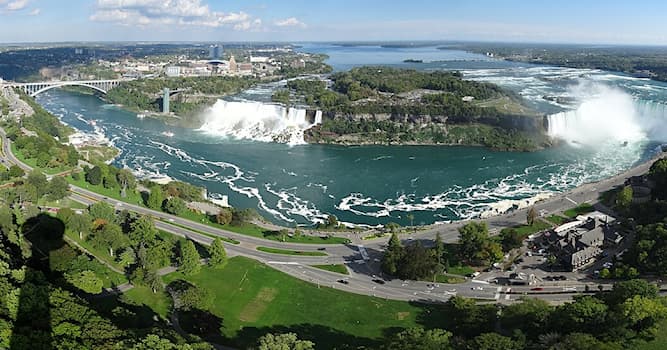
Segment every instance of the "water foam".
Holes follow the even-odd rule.
[[[229,101],[219,100],[203,114],[205,123],[199,130],[211,135],[266,142],[286,143],[290,145],[296,145],[305,144],[304,131],[322,122],[322,111],[316,111],[312,121],[307,120],[307,110],[299,108],[287,108],[279,105],[252,101]]]

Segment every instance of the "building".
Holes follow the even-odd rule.
[[[238,71],[238,67],[234,56],[232,55],[230,58],[228,68],[230,73],[235,73]]]
[[[209,48],[209,58],[212,60],[217,60],[221,58],[222,54],[222,47],[216,44],[215,45],[211,45]]]
[[[179,66],[168,66],[165,71],[165,74],[169,77],[179,77],[181,72],[181,70]]]
[[[579,270],[591,264],[603,253],[602,247],[604,243],[618,244],[622,238],[610,225],[615,219],[599,212],[594,212],[576,218],[576,220],[564,224],[555,228],[543,236],[544,241],[543,244],[547,246],[550,253],[554,255],[562,265],[574,271]]]

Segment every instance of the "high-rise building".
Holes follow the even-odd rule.
[[[209,48],[209,58],[212,60],[217,60],[221,58],[222,54],[222,47],[216,44],[217,45],[211,45]]]

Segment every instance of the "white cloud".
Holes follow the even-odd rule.
[[[27,14],[31,16],[36,16],[40,14],[41,13],[41,9],[40,8],[36,8],[34,9]]]
[[[27,0],[16,0],[9,2],[6,6],[6,10],[11,11],[18,11],[23,9],[27,6],[29,1]]]
[[[109,22],[123,25],[134,26],[169,25],[207,27],[220,27],[227,26],[237,30],[251,30],[262,24],[260,20],[254,19],[248,14],[242,11],[225,13],[211,10],[208,5],[199,0],[97,0],[97,7],[95,12],[90,16],[90,20],[102,22]]]
[[[306,24],[300,21],[296,18],[295,17],[292,17],[281,20],[275,21],[274,24],[279,27],[296,27],[305,28]]]

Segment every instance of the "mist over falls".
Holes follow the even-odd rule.
[[[291,145],[305,144],[303,135],[304,131],[322,121],[322,112],[296,108],[287,108],[279,105],[252,101],[229,101],[219,100],[205,112],[203,117],[204,123],[199,131],[215,136],[229,137],[237,139],[246,139],[255,141],[285,143]]]
[[[577,109],[554,114],[548,116],[548,135],[553,138],[560,139],[574,145],[583,145],[595,147],[614,145],[625,145],[642,141],[667,141],[667,132],[663,126],[667,119],[667,106],[662,103],[638,99],[620,89],[603,86],[594,86],[595,91],[593,95],[583,98]]]

